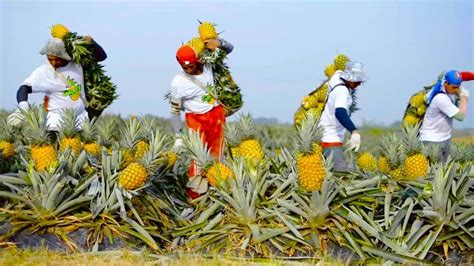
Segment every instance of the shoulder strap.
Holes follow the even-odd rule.
[[[51,65],[50,66],[53,71],[55,75],[56,76],[64,82],[67,87],[67,79],[63,74],[59,72]],[[85,96],[81,92],[80,97],[80,98],[83,102],[85,106],[86,107],[90,106]],[[85,92],[85,87],[84,90]]]
[[[180,76],[192,82],[202,89],[207,92],[207,86],[193,76],[192,75],[188,75],[184,73],[179,73]]]

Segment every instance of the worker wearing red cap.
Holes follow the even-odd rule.
[[[171,85],[171,122],[176,138],[174,146],[175,151],[179,151],[183,146],[183,142],[180,136],[182,128],[182,124],[180,116],[181,110],[184,110],[187,127],[193,130],[200,132],[202,140],[208,145],[212,156],[221,159],[222,153],[224,134],[225,114],[224,109],[208,92],[207,86],[214,86],[213,72],[211,66],[201,63],[194,50],[190,46],[184,45],[178,49],[176,56],[177,60],[183,71],[177,74],[173,79]],[[212,39],[205,42],[207,49],[213,50],[219,48],[223,50],[228,54],[233,51],[233,46],[229,43],[221,39]],[[195,198],[207,191],[207,182],[201,182],[197,185],[191,185],[188,189],[188,194],[191,198]],[[194,163],[190,166],[189,173],[190,179],[198,175],[198,169]]]
[[[450,154],[451,136],[453,125],[453,118],[459,121],[464,120],[467,109],[467,105],[470,92],[460,86],[463,81],[474,80],[474,72],[461,72],[452,70],[445,73],[445,75],[433,86],[432,90],[428,93],[428,97],[427,101],[428,105],[420,130],[420,140],[426,145],[436,145],[440,147],[440,159],[445,162]],[[459,95],[460,100],[459,107],[455,104],[455,95]]]

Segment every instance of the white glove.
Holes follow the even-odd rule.
[[[8,116],[8,123],[13,126],[16,127],[20,126],[21,124],[24,120],[24,115],[22,114],[22,110],[26,111],[27,110],[29,109],[29,105],[28,102],[24,101],[23,101],[18,104],[18,109]]]
[[[459,96],[462,97],[470,98],[469,97],[470,93],[467,89],[461,88],[460,93],[459,91]]]
[[[351,135],[350,139],[347,144],[349,145],[349,149],[351,149],[357,152],[359,150],[361,142],[361,138],[360,134],[356,131],[354,131]]]
[[[174,144],[173,148],[176,153],[177,153],[184,149],[184,145],[185,146],[183,141],[182,138],[178,137],[177,137],[174,143]]]

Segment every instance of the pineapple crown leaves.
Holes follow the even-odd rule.
[[[26,137],[32,145],[36,145],[51,144],[49,137],[46,116],[47,118],[47,114],[43,107],[39,106],[30,106],[29,110],[21,110],[21,111],[25,118],[25,127],[24,132]]]
[[[188,129],[183,139],[183,142],[192,159],[196,161],[198,166],[204,169],[206,169],[213,164],[213,159],[207,146],[207,145],[202,142],[200,135],[200,133],[190,129]]]
[[[107,120],[98,120],[100,121],[96,125],[97,132],[99,136],[99,141],[101,145],[107,146],[111,146],[113,142],[113,140],[117,138],[115,134],[117,126],[117,122],[116,119],[109,119]]]
[[[419,123],[414,126],[411,126],[403,127],[403,150],[408,156],[413,154],[420,153],[422,150],[422,146],[421,141],[418,139],[419,131],[421,124]]]
[[[96,142],[97,138],[96,133],[97,133],[96,122],[96,118],[93,118],[90,122],[87,118],[84,122],[82,126],[82,133],[81,133],[84,143],[89,143]]]
[[[164,134],[160,129],[155,129],[157,130],[152,131],[150,139],[150,145],[148,150],[142,158],[141,162],[147,170],[151,173],[155,172],[160,164],[166,162],[165,156],[161,156],[166,152],[166,147],[170,144],[170,139],[168,135]]]
[[[238,125],[240,133],[242,140],[250,139],[251,138],[255,137],[255,128],[252,117],[250,114],[241,114],[238,121]]]
[[[16,129],[9,123],[7,117],[5,117],[0,119],[0,141],[14,142],[16,133]]]
[[[151,132],[160,127],[159,122],[156,118],[150,115],[146,115],[142,117],[141,116],[142,129],[141,134],[140,134],[142,139],[150,140],[150,135],[147,133]]]
[[[121,128],[121,138],[120,142],[121,146],[122,146],[129,149],[133,149],[135,145],[140,139],[142,132],[142,125],[143,125],[138,118],[134,117],[130,117],[126,122],[124,127]]]
[[[59,130],[58,128],[60,138],[70,138],[75,137],[80,135],[79,131],[80,127],[78,119],[78,115],[74,109],[66,109],[62,112],[61,116]]]
[[[313,144],[320,141],[322,134],[321,128],[318,128],[318,124],[319,122],[317,118],[311,115],[307,116],[304,116],[303,120],[300,126],[296,128],[297,133],[296,138],[296,149],[301,153],[305,154],[309,154],[313,152]]]
[[[224,132],[225,136],[225,139],[228,145],[229,145],[232,147],[236,146],[240,143],[241,139],[240,132],[238,129],[238,126],[236,122],[229,122],[231,123],[226,123]]]

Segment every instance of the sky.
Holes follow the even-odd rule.
[[[324,69],[338,53],[344,53],[352,59],[363,63],[369,79],[358,91],[358,105],[362,109],[352,115],[356,125],[366,122],[387,125],[401,119],[410,96],[435,79],[441,71],[453,69],[474,71],[474,1],[277,1],[36,1],[0,0],[0,108],[13,109],[16,104],[16,90],[33,70],[47,61],[38,52],[50,36],[50,26],[59,22],[81,35],[91,35],[109,54],[104,67],[118,87],[119,98],[106,111],[110,113],[131,114],[152,114],[163,117],[169,116],[170,108],[164,98],[172,79],[180,70],[175,58],[176,49],[184,42],[197,35],[198,20],[214,22],[221,36],[236,47],[227,59],[234,78],[242,90],[245,104],[241,112],[250,113],[257,117],[275,118],[282,122],[291,122],[303,96],[310,92],[324,80]],[[462,85],[472,93],[466,121],[454,124],[457,128],[474,127],[474,82],[467,82]],[[30,96],[31,102],[42,100],[42,95]]]

